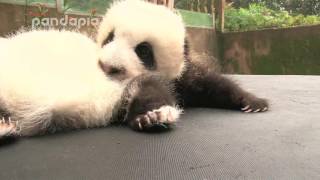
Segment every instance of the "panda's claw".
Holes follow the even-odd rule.
[[[0,121],[0,124],[5,124],[5,118],[3,116]]]
[[[154,123],[150,121],[157,119],[157,114],[153,112],[149,112],[151,111],[147,112],[147,115],[145,115],[149,117],[149,124]]]
[[[243,108],[240,109],[243,111],[245,111],[249,109],[250,107],[250,105],[248,105]]]
[[[138,129],[141,130],[142,130],[141,120],[142,119],[138,118],[137,117],[136,122],[138,126]]]
[[[148,125],[149,123],[150,125],[150,120],[148,116],[146,115],[143,116],[144,123]]]
[[[254,113],[263,112],[268,110],[268,101],[265,99],[259,98],[253,95],[249,94],[242,98],[240,103],[242,108],[241,109],[243,112],[248,113]]]
[[[256,113],[261,111],[260,107],[259,109],[257,109],[254,111],[252,112]]]

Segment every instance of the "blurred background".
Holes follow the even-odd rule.
[[[232,74],[277,74],[320,75],[320,0],[147,0],[152,2],[165,5],[180,13],[187,27],[188,37],[191,42],[194,53],[200,59],[211,61],[219,65],[222,72]],[[63,28],[78,29],[94,37],[98,23],[79,24],[78,19],[85,18],[87,22],[100,19],[114,0],[0,0],[0,36],[6,36],[22,28]],[[66,25],[56,24],[51,22],[52,18],[63,19],[67,21],[76,20]]]

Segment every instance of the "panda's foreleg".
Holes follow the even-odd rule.
[[[234,82],[226,77],[222,75],[212,71],[206,71],[196,66],[190,66],[184,74],[180,79],[176,81],[176,88],[180,99],[183,105],[189,107],[212,107],[219,108],[234,109],[241,110],[245,112],[263,112],[268,110],[268,103],[266,99],[259,98],[252,94],[244,90]]]
[[[128,91],[131,97],[129,99],[128,112],[126,120],[128,124],[132,129],[140,131],[146,131],[163,130],[169,127],[177,121],[181,113],[181,111],[176,105],[175,97],[172,90],[170,86],[170,82],[163,79],[159,76],[151,75],[147,76],[141,76],[132,81],[132,82],[128,87]]]
[[[17,127],[16,122],[11,120],[10,114],[7,110],[3,104],[3,103],[0,99],[0,140],[2,137],[15,136],[17,133]]]
[[[18,131],[17,133],[17,127],[15,122],[13,120],[12,122],[10,117],[6,118],[5,117],[1,117],[0,120],[0,138],[3,137],[9,136],[13,136],[17,135]]]
[[[31,136],[44,134],[52,130],[54,124],[52,120],[53,114],[52,109],[50,105],[46,106],[41,106],[37,104],[27,101],[20,101],[12,106],[6,108],[6,110],[2,110],[0,116],[0,136]]]

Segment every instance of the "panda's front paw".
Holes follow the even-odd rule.
[[[173,106],[163,106],[158,109],[155,109],[144,114],[140,115],[139,115],[134,119],[129,122],[130,126],[135,130],[140,131],[159,131],[167,129],[178,120],[182,111],[179,109]]]
[[[254,96],[248,96],[244,98],[243,99],[241,105],[241,110],[246,113],[251,113],[264,112],[268,110],[269,108],[268,101],[266,99],[258,98]]]
[[[13,136],[17,134],[17,130],[16,123],[12,121],[11,120],[10,116],[9,118],[5,119],[7,118],[1,118],[0,121],[0,138],[6,136]]]

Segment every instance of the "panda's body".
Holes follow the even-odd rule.
[[[19,129],[18,134],[23,135],[33,135],[57,129],[83,128],[105,126],[113,119],[127,123],[132,129],[146,131],[174,123],[178,120],[181,110],[175,105],[178,104],[182,107],[215,107],[241,110],[245,112],[261,112],[269,109],[266,100],[258,98],[244,90],[228,79],[191,60],[189,54],[189,47],[182,18],[167,8],[138,0],[127,0],[117,2],[109,9],[101,24],[97,35],[96,44],[85,36],[73,32],[41,31],[25,33],[0,42],[0,104],[4,115],[9,117],[14,121],[18,121],[17,127],[9,123],[5,128],[0,122],[0,136],[11,129]]]
[[[177,119],[181,111],[175,107],[175,101],[169,90],[169,85],[161,76],[150,74],[140,74],[127,76],[120,79],[116,77],[107,75],[103,70],[99,61],[101,54],[101,49],[88,37],[77,32],[50,30],[34,30],[36,31],[23,32],[0,41],[0,139],[4,136],[31,136],[68,129],[74,129],[100,127],[106,126],[113,121],[124,121],[124,118],[136,118],[140,113],[129,110],[136,96],[145,96],[141,93],[155,89],[163,94],[167,94],[165,98],[161,100],[163,105],[154,109],[150,113],[159,114],[158,120],[165,124]]]
[[[93,41],[80,33],[64,31],[34,31],[21,33],[10,38],[1,45],[0,52],[0,99],[2,111],[7,111],[12,121],[17,121],[21,135],[33,135],[49,129],[62,128],[82,128],[104,126],[108,124],[113,115],[113,111],[122,95],[124,85],[118,81],[109,80],[101,70],[98,64],[98,55],[99,49]]]

